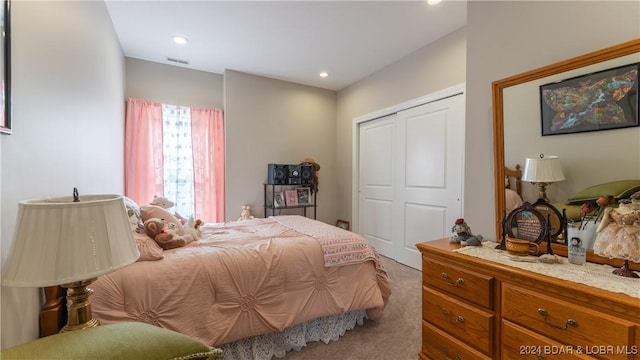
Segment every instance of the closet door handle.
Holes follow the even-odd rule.
[[[541,308],[538,308],[537,312],[540,314],[548,325],[558,329],[565,330],[567,330],[569,326],[575,327],[579,326],[576,320],[569,318],[565,321],[564,325],[559,325],[551,323],[547,318],[548,314],[545,309]]]
[[[451,280],[446,272],[442,272],[441,277],[445,280],[447,284],[451,286],[458,287],[462,286],[464,283],[464,279],[460,278],[458,278],[455,282],[455,283],[451,281]]]

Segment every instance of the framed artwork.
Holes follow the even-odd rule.
[[[2,5],[0,8],[0,23],[2,27],[0,50],[0,84],[1,99],[0,122],[0,133],[9,134],[12,132],[12,120],[11,97],[11,45],[10,12],[11,4],[10,0],[2,0]]]
[[[540,86],[542,136],[614,129],[639,126],[638,107],[638,73],[640,69],[640,63],[635,63],[579,76]]]
[[[346,230],[350,230],[350,222],[343,220],[338,219],[336,223],[336,226],[342,229]]]
[[[298,195],[296,190],[294,189],[288,189],[290,190],[285,190],[285,198],[286,206],[288,207],[297,206],[298,204]]]
[[[298,205],[310,205],[311,203],[311,192],[309,187],[296,188],[297,194]]]
[[[278,192],[274,194],[274,202],[273,206],[276,208],[283,207],[287,206],[286,205],[284,194],[283,192]]]

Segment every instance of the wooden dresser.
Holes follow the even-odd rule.
[[[422,254],[423,279],[422,288],[422,346],[419,359],[633,359],[640,360],[640,299],[544,275],[480,258],[453,252],[461,246],[449,243],[449,238],[417,244]],[[640,293],[640,278],[637,285]]]

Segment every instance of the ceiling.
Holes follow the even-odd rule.
[[[228,1],[104,0],[110,15],[125,56],[221,74],[227,69],[338,91],[465,25],[466,21],[466,1],[445,0],[437,5],[429,5],[424,1]],[[180,46],[172,42],[171,35],[181,35],[189,39],[188,44]],[[189,62],[185,65],[169,61],[167,57]],[[318,76],[324,70],[330,75],[325,78]]]

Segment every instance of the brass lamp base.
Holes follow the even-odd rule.
[[[67,324],[59,332],[64,332],[84,329],[97,326],[99,325],[99,321],[92,318],[91,304],[88,300],[89,297],[94,291],[86,286],[90,285],[96,278],[89,279],[62,285],[61,286],[67,289],[67,297],[68,317]]]
[[[549,200],[546,193],[546,187],[552,183],[542,182],[533,182],[531,183],[538,186],[539,193],[539,197],[540,199],[544,199],[547,202],[549,202]]]

